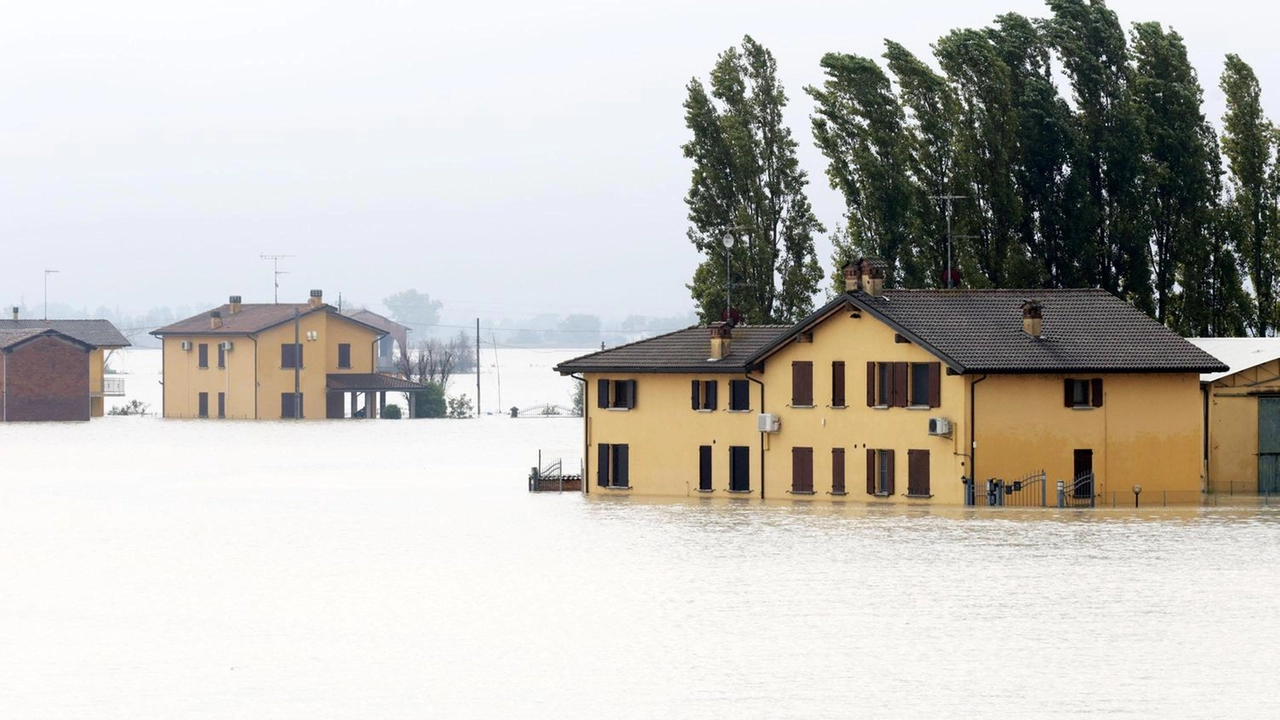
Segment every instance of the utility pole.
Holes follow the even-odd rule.
[[[475,343],[476,355],[475,359],[476,385],[477,394],[476,399],[476,417],[479,418],[481,414],[480,406],[481,396],[480,367],[480,319],[476,318],[476,339]]]
[[[967,196],[949,194],[941,195],[929,196],[932,200],[944,200],[946,204],[947,242],[946,268],[944,274],[944,283],[946,288],[950,290],[953,286],[952,259],[952,233],[951,229],[952,207],[952,201],[967,198]]]
[[[271,260],[273,263],[273,276],[274,298],[273,302],[278,304],[279,275],[288,274],[288,271],[279,271],[278,266],[279,259],[291,258],[296,256],[289,254],[261,254],[260,258],[266,260]]]

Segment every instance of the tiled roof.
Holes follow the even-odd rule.
[[[361,308],[359,309],[350,309],[341,311],[343,315],[384,331],[389,334],[396,332],[398,330],[406,330],[407,327],[375,312]]]
[[[241,304],[240,309],[232,315],[230,305],[226,304],[213,309],[221,314],[221,327],[211,327],[210,310],[152,331],[151,335],[240,335],[256,333],[292,321],[296,309],[301,317],[314,312],[332,312],[337,315],[335,308],[325,303],[315,308],[308,303],[295,304]],[[338,315],[349,321],[370,327],[367,323],[354,318]],[[386,334],[381,329],[373,328],[381,334]]]
[[[107,348],[126,347],[132,345],[110,321],[101,319],[47,320],[25,319],[14,320],[6,319],[0,321],[0,330],[33,330],[53,329],[96,348],[103,347]]]
[[[426,389],[425,385],[378,373],[333,373],[326,376],[326,386],[329,391],[358,392],[393,391],[416,391]]]
[[[1211,372],[1225,370],[1226,365],[1127,303],[1101,289],[1056,289],[1052,290],[885,290],[880,298],[860,293],[845,293],[799,325],[789,335],[807,327],[841,307],[854,305],[881,319],[909,339],[929,350],[957,371],[1019,373],[1048,372]],[[1042,305],[1043,325],[1040,339],[1023,332],[1022,304],[1031,299]],[[761,351],[761,358],[782,343]]]
[[[83,348],[87,351],[92,350],[92,346],[65,333],[49,328],[30,328],[26,329],[0,329],[0,350],[7,350],[28,340],[43,335],[48,335],[61,338]]]
[[[562,374],[585,372],[656,372],[689,373],[742,372],[746,369],[748,359],[759,350],[790,330],[791,326],[782,325],[744,326],[733,327],[729,354],[725,358],[715,361],[708,360],[711,340],[711,331],[706,327],[697,326],[585,355],[561,363],[555,369]]]

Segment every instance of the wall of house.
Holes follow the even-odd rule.
[[[584,491],[590,493],[659,496],[699,496],[700,446],[712,446],[712,496],[729,496],[729,446],[750,446],[753,478],[758,474],[760,435],[756,430],[756,417],[760,407],[760,393],[757,385],[750,385],[751,409],[746,412],[729,411],[729,379],[742,379],[742,374],[588,374],[584,403],[587,427]],[[628,468],[630,489],[602,488],[597,485],[598,445],[627,444],[629,457]],[[636,403],[632,409],[604,409],[596,406],[599,379],[615,381],[636,380]],[[696,411],[692,408],[691,387],[694,380],[717,380],[717,409],[713,411]],[[758,497],[758,483],[751,486]]]
[[[845,448],[845,483],[848,500],[860,501],[962,504],[963,500],[962,476],[966,474],[961,442],[965,425],[965,378],[946,375],[945,366],[940,367],[940,403],[938,407],[869,407],[867,403],[867,362],[933,363],[939,359],[917,345],[895,341],[895,330],[865,314],[856,319],[841,311],[813,329],[812,342],[795,342],[768,358],[764,374],[767,412],[780,415],[780,432],[768,435],[765,473],[766,497],[792,497],[792,447],[813,447],[813,496],[827,499],[832,490],[833,448]],[[894,492],[892,496],[867,495],[867,449],[894,450]],[[928,450],[931,498],[908,498],[908,450]],[[792,362],[809,360],[813,365],[813,408],[792,407]],[[845,362],[845,408],[832,407],[832,366],[835,361]],[[946,417],[954,426],[950,437],[928,435],[930,417]]]
[[[975,402],[976,470],[979,481],[994,477],[1010,480],[1042,470],[1048,474],[1051,504],[1057,480],[1073,480],[1076,449],[1091,449],[1097,491],[1109,505],[1114,492],[1119,504],[1132,502],[1132,485],[1142,485],[1144,502],[1179,504],[1200,502],[1202,407],[1197,374],[1166,374],[992,375],[977,385]],[[1103,379],[1103,406],[1074,408],[1064,406],[1064,378]]]
[[[1211,488],[1223,492],[1247,493],[1256,492],[1258,488],[1258,395],[1280,395],[1280,361],[1274,361],[1221,378],[1209,387],[1209,441],[1208,483]]]
[[[322,312],[300,316],[298,330],[303,352],[303,367],[299,375],[299,388],[303,395],[303,419],[322,419],[326,417],[326,374],[339,372],[373,373],[375,331],[350,321],[335,313]],[[258,375],[259,389],[259,417],[269,419],[281,417],[281,395],[294,392],[295,374],[293,368],[281,368],[281,345],[293,343],[295,335],[293,322],[259,333]],[[337,368],[339,343],[351,343],[351,369]],[[317,333],[316,340],[307,340],[307,334],[312,331]]]
[[[90,381],[89,352],[82,347],[57,338],[40,337],[12,348],[5,359],[5,375],[0,381],[4,390],[3,405],[7,421],[87,421],[90,417],[90,397],[88,391]]]
[[[230,419],[251,419],[255,417],[254,394],[254,342],[246,335],[174,335],[163,338],[164,416],[168,418],[199,418],[199,393],[208,392],[208,417],[216,419],[218,411],[217,402],[219,393],[226,393],[226,417]],[[217,367],[218,344],[224,341],[231,341],[234,347],[226,353],[226,368]],[[202,343],[208,345],[208,368],[199,368],[199,347]],[[182,350],[182,341],[191,342],[191,350]]]
[[[89,385],[91,397],[91,417],[100,417],[104,416],[104,401],[103,394],[104,388],[105,352],[104,348],[95,348],[90,352],[89,365]]]

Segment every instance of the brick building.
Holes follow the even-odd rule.
[[[61,332],[50,329],[24,329],[20,330],[0,330],[0,421],[88,421],[91,413],[90,376],[90,355],[94,349],[91,345]]]

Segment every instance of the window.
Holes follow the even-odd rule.
[[[220,391],[218,394],[218,407],[217,418],[226,418],[225,393]]]
[[[806,361],[794,361],[792,365],[792,407],[813,407],[812,376],[812,362]]]
[[[1074,408],[1103,407],[1103,382],[1102,378],[1086,379],[1069,379],[1064,379],[1064,406]]]
[[[281,368],[303,368],[303,345],[294,343],[281,344]]]
[[[813,494],[813,451],[811,447],[793,447],[793,453],[792,493]]]
[[[894,482],[895,474],[893,450],[873,449],[867,448],[867,493],[871,495],[888,496],[894,494]]]
[[[715,379],[706,381],[692,380],[692,409],[697,410],[715,410],[717,407],[717,397],[718,383]]]
[[[704,492],[709,492],[713,490],[712,483],[712,446],[708,445],[704,445],[699,447],[699,483],[698,490]]]
[[[629,488],[629,447],[625,444],[608,444],[600,443],[598,449],[597,484],[602,487]]]
[[[351,368],[351,345],[348,343],[342,343],[338,345],[338,368],[347,369]]]
[[[832,364],[832,395],[831,406],[837,408],[842,408],[846,406],[845,387],[845,363],[842,361],[834,361]]]
[[[226,349],[223,343],[218,343],[217,349],[218,347],[217,367],[221,369],[226,368]]]
[[[291,392],[286,392],[281,394],[281,417],[288,419],[304,417],[303,406],[304,397],[300,392],[296,396],[297,403],[295,412],[295,393]]]
[[[930,469],[929,450],[908,450],[908,496],[921,497],[930,497]]]
[[[729,492],[750,492],[750,468],[749,461],[750,449],[746,446],[731,446],[729,450],[730,456],[730,481]]]
[[[729,410],[732,411],[750,411],[749,381],[743,380],[729,380],[730,392],[730,401]]]
[[[203,418],[208,418],[208,392],[198,392],[198,417]]]
[[[622,409],[633,409],[636,405],[636,380],[617,380],[599,379],[598,383],[597,402],[599,408]]]
[[[845,450],[842,448],[833,448],[832,453],[832,495],[846,495],[845,480]]]
[[[208,368],[208,343],[200,343],[198,346],[198,368]]]
[[[867,405],[873,407],[939,407],[941,394],[941,363],[867,362]]]

